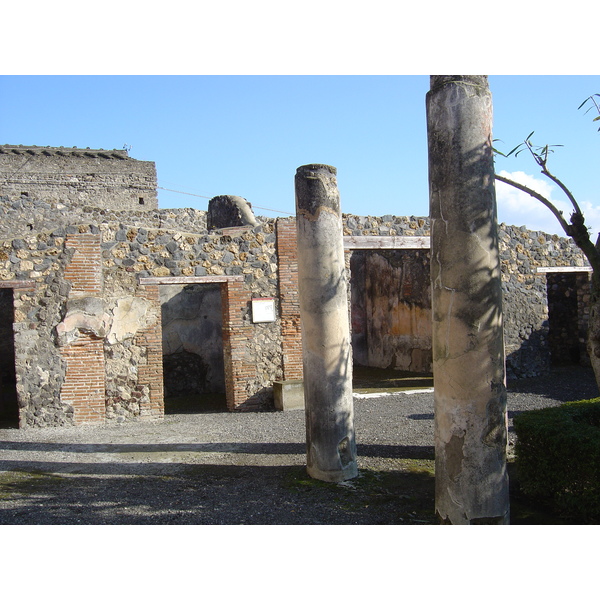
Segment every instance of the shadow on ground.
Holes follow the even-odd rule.
[[[396,370],[390,368],[386,369],[354,365],[353,370],[353,392],[364,393],[381,392],[385,391],[390,392],[424,389],[433,387],[433,379],[431,374],[420,374]]]
[[[433,524],[433,477],[427,471],[407,472],[379,472],[362,469],[358,478],[339,484],[324,483],[308,478],[303,467],[245,467],[222,465],[190,465],[181,467],[173,474],[138,475],[134,477],[77,475],[37,472],[11,471],[1,474],[0,524],[319,524]]]
[[[555,367],[547,375],[532,378],[508,381],[507,388],[509,393],[524,394],[531,394],[556,400],[562,402],[566,402],[598,397],[600,395],[591,367],[572,365],[565,367]]]
[[[308,478],[304,466],[254,466],[167,463],[37,462],[35,470],[26,461],[2,461],[0,477],[0,524],[271,524],[276,525],[359,524],[372,525],[437,524],[434,514],[435,493],[433,447],[388,447],[363,447],[359,449],[362,456],[385,455],[398,460],[397,469],[382,471],[361,467],[359,477],[343,483],[327,483]],[[509,464],[511,507],[511,525],[585,524],[579,520],[559,517],[544,507],[534,505],[520,492],[513,462]],[[156,445],[154,452],[198,450],[197,446],[208,446],[228,451],[222,444]],[[152,452],[151,444],[114,447],[113,452]],[[242,444],[238,451],[256,453],[265,451],[264,445]],[[106,452],[104,445],[92,449],[82,446],[67,448],[72,452]],[[275,444],[278,452],[299,450],[296,444]]]
[[[302,463],[306,445],[298,443],[88,443],[28,442],[15,439],[0,441],[0,451],[5,452],[0,464],[0,524],[362,524],[369,525],[434,524],[434,453],[432,445],[358,444],[360,475],[356,479],[341,483],[325,483],[309,478]],[[564,401],[598,396],[598,391],[588,369],[580,377],[570,367],[568,379],[558,370],[547,378],[515,382],[508,389],[516,394],[536,394]],[[576,520],[562,519],[541,507],[533,505],[520,493],[513,463],[509,464],[512,524],[581,524]],[[430,421],[433,413],[417,410],[406,417],[415,424]]]

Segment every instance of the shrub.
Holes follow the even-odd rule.
[[[565,403],[561,406],[526,412],[514,417],[514,426],[517,439],[515,448],[517,476],[522,492],[534,500],[549,504],[561,514],[593,521],[600,518],[600,397],[596,399]]]

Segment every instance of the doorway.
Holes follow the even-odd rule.
[[[14,309],[13,290],[9,288],[0,289],[0,428],[14,428],[18,427],[19,414],[16,385],[15,356],[14,333],[13,329],[14,317]]]
[[[197,284],[161,285],[159,289],[162,322],[163,374],[165,414],[226,411],[225,379],[221,293],[220,284],[216,283]]]
[[[582,297],[589,293],[589,278],[587,273],[565,272],[547,273],[548,323],[549,321],[548,340],[552,366],[564,366],[582,364],[586,366],[589,362],[586,349],[587,325],[582,305]]]
[[[431,293],[429,277],[429,252],[425,249],[392,249],[388,250],[354,250],[350,260],[351,282],[351,307],[352,343],[355,372],[360,367],[374,368],[382,370],[392,370],[415,374],[430,374],[432,369]]]

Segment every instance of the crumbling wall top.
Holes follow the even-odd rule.
[[[124,160],[126,159],[135,160],[128,156],[127,150],[123,149],[119,150],[115,149],[111,150],[72,147],[72,148],[61,147],[12,145],[0,145],[0,154],[34,156],[53,156],[76,157],[99,158]]]

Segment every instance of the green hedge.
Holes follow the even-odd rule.
[[[514,426],[517,439],[515,447],[517,476],[522,492],[531,498],[550,505],[561,514],[594,521],[600,518],[600,397],[596,399],[565,403],[561,406],[526,412],[514,417]]]

